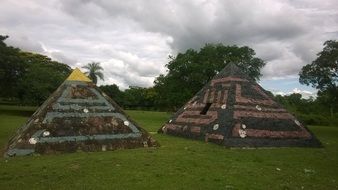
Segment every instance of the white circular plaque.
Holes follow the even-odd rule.
[[[30,138],[29,141],[30,144],[36,144],[37,142],[38,141],[34,138]]]

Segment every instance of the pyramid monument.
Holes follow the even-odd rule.
[[[285,109],[275,101],[272,96],[246,74],[242,72],[240,68],[233,63],[228,63],[224,69],[220,72],[180,109],[175,113],[167,123],[159,129],[159,132],[171,135],[203,140],[203,141],[216,143],[228,147],[287,147],[291,146],[310,147],[320,147],[321,143],[316,138],[304,125]]]
[[[16,133],[10,140],[8,144],[5,156],[17,156],[35,154],[48,154],[81,151],[105,151],[117,149],[158,146],[157,142],[149,136],[147,132],[130,119],[116,103],[99,89],[89,78],[76,68],[54,93],[44,102],[30,118]]]

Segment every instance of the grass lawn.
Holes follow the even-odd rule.
[[[91,153],[78,153],[48,156],[33,156],[12,158],[8,159],[0,158],[0,189],[131,189],[272,189],[338,189],[338,127],[309,126],[310,128],[321,141],[326,148],[283,148],[261,149],[228,149],[217,145],[158,134],[153,134],[154,138],[162,145],[159,149],[148,148]],[[7,141],[17,128],[23,124],[35,108],[24,108],[9,106],[0,106],[0,146],[2,151]],[[162,112],[136,111],[126,111],[130,116],[150,132],[155,132],[168,118],[169,114]]]

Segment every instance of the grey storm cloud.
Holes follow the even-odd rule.
[[[246,45],[254,49],[259,57],[265,60],[267,64],[263,69],[263,77],[268,79],[279,78],[296,77],[302,66],[311,62],[322,48],[323,42],[329,39],[338,39],[338,4],[337,0],[317,1],[313,0],[285,1],[274,1],[266,0],[256,1],[246,0],[242,1],[228,0],[196,0],[184,1],[132,0],[128,1],[108,0],[83,0],[23,1],[3,0],[0,10],[0,33],[9,35],[8,43],[26,50],[45,54],[57,60],[68,64],[74,67],[80,67],[91,61],[100,61],[105,70],[105,81],[99,82],[102,84],[115,83],[126,89],[129,85],[152,86],[154,78],[161,73],[165,73],[165,65],[168,61],[168,55],[184,51],[189,48],[198,49],[206,43],[222,43],[226,45]]]

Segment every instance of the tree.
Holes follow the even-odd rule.
[[[57,89],[70,73],[71,69],[68,65],[53,61],[49,57],[42,55],[33,53],[25,52],[20,52],[19,57],[24,61],[25,65],[25,72],[22,77],[18,81],[18,97],[22,104],[38,105],[47,99],[50,95],[53,92]]]
[[[157,95],[155,90],[153,87],[147,88],[140,87],[136,86],[131,86],[127,89],[124,91],[120,91],[118,86],[115,84],[111,85],[103,85],[99,87],[102,91],[103,91],[117,103],[121,106],[125,108],[134,109],[144,109],[148,110],[151,109],[155,109],[155,103]]]
[[[134,86],[130,86],[128,90],[127,88],[124,92],[124,106],[129,108],[140,109],[138,108],[146,109],[153,108],[154,106],[155,99],[156,93],[153,88],[146,88]]]
[[[17,48],[5,45],[4,41],[9,36],[0,36],[0,96],[9,99],[17,100],[24,104],[36,105],[42,103],[65,79],[72,69],[67,65],[53,61],[49,57],[33,53],[24,52]]]
[[[104,80],[104,77],[102,72],[103,70],[103,68],[101,67],[99,62],[93,62],[89,63],[86,65],[82,67],[88,70],[86,71],[88,72],[85,72],[88,76],[93,82],[93,83],[97,84],[97,81],[98,77],[102,80]]]
[[[125,106],[123,105],[124,103],[124,96],[122,91],[120,91],[119,87],[115,84],[111,85],[103,85],[99,87],[99,88],[115,101],[115,102],[121,106]]]
[[[318,95],[325,97],[321,99],[326,100],[326,102],[330,108],[331,117],[333,117],[334,112],[335,112],[334,108],[338,106],[338,90],[337,86],[338,82],[338,41],[329,40],[324,43],[324,47],[322,51],[317,54],[318,57],[310,64],[304,66],[299,74],[300,78],[299,79],[299,83],[307,85],[311,85],[319,90]]]
[[[334,114],[337,112],[338,104],[337,98],[338,94],[338,88],[332,88],[329,90],[319,90],[317,94],[317,100],[321,105],[326,107],[329,108],[329,113],[332,120],[334,118]]]
[[[292,94],[283,96],[279,95],[275,95],[275,100],[281,104],[290,112],[303,122],[309,125],[327,125],[330,123],[334,124],[336,122],[333,117],[331,120],[328,116],[329,110],[321,101],[322,98],[319,95],[317,99],[312,98],[306,99],[302,98],[301,94],[298,94],[294,93]]]
[[[12,98],[16,96],[17,96],[18,81],[22,76],[25,70],[25,66],[23,61],[19,55],[20,49],[9,46],[6,45],[4,41],[9,37],[0,35],[0,95],[1,97]]]
[[[256,57],[254,50],[246,46],[241,47],[235,46],[225,46],[222,44],[207,44],[198,51],[189,48],[185,53],[178,53],[177,57],[169,56],[169,62],[166,66],[169,72],[165,75],[161,75],[155,79],[155,88],[158,94],[158,102],[161,106],[170,107],[175,110],[189,99],[209,81],[210,81],[217,72],[224,68],[226,64],[232,62],[237,63],[238,66],[254,80],[259,80],[260,76],[260,69],[265,65],[264,61]]]

